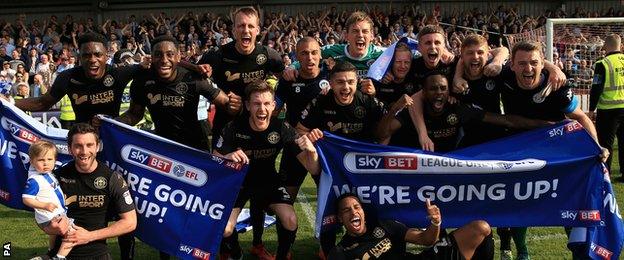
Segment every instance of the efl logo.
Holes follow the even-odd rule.
[[[35,142],[41,138],[26,128],[14,122],[13,121],[3,117],[1,121],[2,127],[6,130],[10,132],[16,139],[22,142],[29,144],[31,144]]]
[[[605,248],[602,247],[593,243],[591,243],[590,247],[593,252],[597,255],[601,257],[606,260],[611,259],[613,253]]]
[[[584,221],[600,221],[601,219],[599,210],[582,210],[580,211],[579,212],[579,220]]]
[[[416,170],[418,167],[418,159],[415,155],[411,154],[396,153],[376,154],[347,153],[344,160],[345,167],[350,171],[355,172],[362,172],[363,169],[365,172],[381,172],[379,170],[387,171],[388,170]],[[365,171],[370,169],[371,171]]]
[[[149,150],[132,145],[125,145],[121,150],[121,155],[124,161],[135,165],[153,172],[158,173],[177,180],[199,187],[203,186],[207,181],[207,175],[204,171],[187,164],[179,162]]]
[[[207,252],[194,247],[192,255],[197,259],[208,260],[210,259],[210,253]]]
[[[0,189],[0,199],[7,201],[11,200],[10,199],[10,193],[6,191]]]

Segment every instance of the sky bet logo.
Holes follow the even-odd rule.
[[[29,144],[31,144],[35,142],[40,139],[40,137],[26,128],[4,117],[1,120],[2,127],[6,130],[10,132],[16,139],[22,142]]]
[[[379,170],[387,171],[400,170],[416,170],[418,166],[418,159],[414,154],[402,153],[381,153],[377,154],[359,153],[346,153],[344,160],[344,164],[347,169],[352,172],[371,172],[369,173],[379,172]]]
[[[564,219],[574,220],[587,221],[600,221],[601,219],[599,210],[563,210],[565,211],[561,211],[561,218]]]
[[[199,187],[203,186],[207,180],[207,175],[204,171],[187,164],[173,160],[149,150],[132,145],[125,145],[121,150],[121,155],[124,161],[156,173]]]

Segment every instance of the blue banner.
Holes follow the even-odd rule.
[[[473,220],[484,219],[493,226],[512,227],[541,226],[577,226],[590,227],[608,224],[603,205],[605,197],[603,181],[603,169],[598,157],[600,149],[578,122],[568,122],[445,154],[430,153],[412,149],[355,142],[326,133],[325,137],[317,142],[322,169],[317,216],[317,232],[334,229],[338,225],[335,210],[335,198],[346,191],[357,194],[370,214],[380,219],[393,219],[414,227],[425,227],[429,225],[424,206],[427,198],[441,209],[444,227],[459,227]],[[609,227],[617,229],[621,232],[621,225]]]
[[[40,139],[47,140],[55,144],[58,152],[57,165],[61,165],[72,159],[69,155],[66,139],[67,130],[47,126],[28,115],[14,106],[5,101],[0,99],[2,103],[0,109],[0,203],[12,208],[19,209],[32,210],[22,203],[22,192],[27,180],[30,163],[28,152],[30,145],[34,142]]]
[[[239,189],[247,171],[247,167],[168,140],[103,117],[100,131],[103,150],[99,154],[99,160],[115,171],[123,174],[127,181],[137,209],[138,221],[136,236],[146,243],[161,251],[185,259],[216,259],[223,233]],[[66,142],[67,130],[48,127],[3,100],[0,113],[0,203],[12,208],[30,210],[22,202],[21,196],[27,177],[30,164],[27,152],[30,144],[39,139],[45,139],[55,143],[59,153],[57,165],[61,165],[71,160]]]
[[[392,65],[395,48],[397,43],[396,41],[386,49],[375,61],[370,67],[367,74],[367,78],[373,79],[377,81],[381,81],[381,80],[388,70],[389,66]],[[404,37],[397,42],[403,42],[407,44],[411,48],[412,52],[415,57],[419,55],[418,50],[417,52],[418,41],[407,37]]]
[[[246,166],[206,153],[131,127],[110,119],[103,118],[100,133],[105,146],[101,154],[103,159],[110,168],[123,174],[127,180],[139,215],[136,236],[146,243],[169,254],[184,258],[216,259],[221,239],[240,186],[245,176],[247,170]]]

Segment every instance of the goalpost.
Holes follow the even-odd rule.
[[[618,34],[624,38],[624,17],[611,17],[607,18],[569,18],[547,19],[545,26],[523,33],[505,35],[511,49],[515,43],[526,40],[538,41],[544,44],[544,51],[546,59],[557,64],[561,64],[570,82],[573,86],[573,92],[580,97],[582,111],[588,111],[589,103],[589,94],[593,77],[593,64],[598,60],[604,57],[605,53],[602,48],[604,43],[604,38],[608,35],[613,33]]]

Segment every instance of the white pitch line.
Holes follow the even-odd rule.
[[[297,196],[297,200],[298,199],[303,210],[306,216],[306,218],[312,230],[314,230],[315,220],[315,215],[309,202],[307,197],[304,192],[300,191]]]

